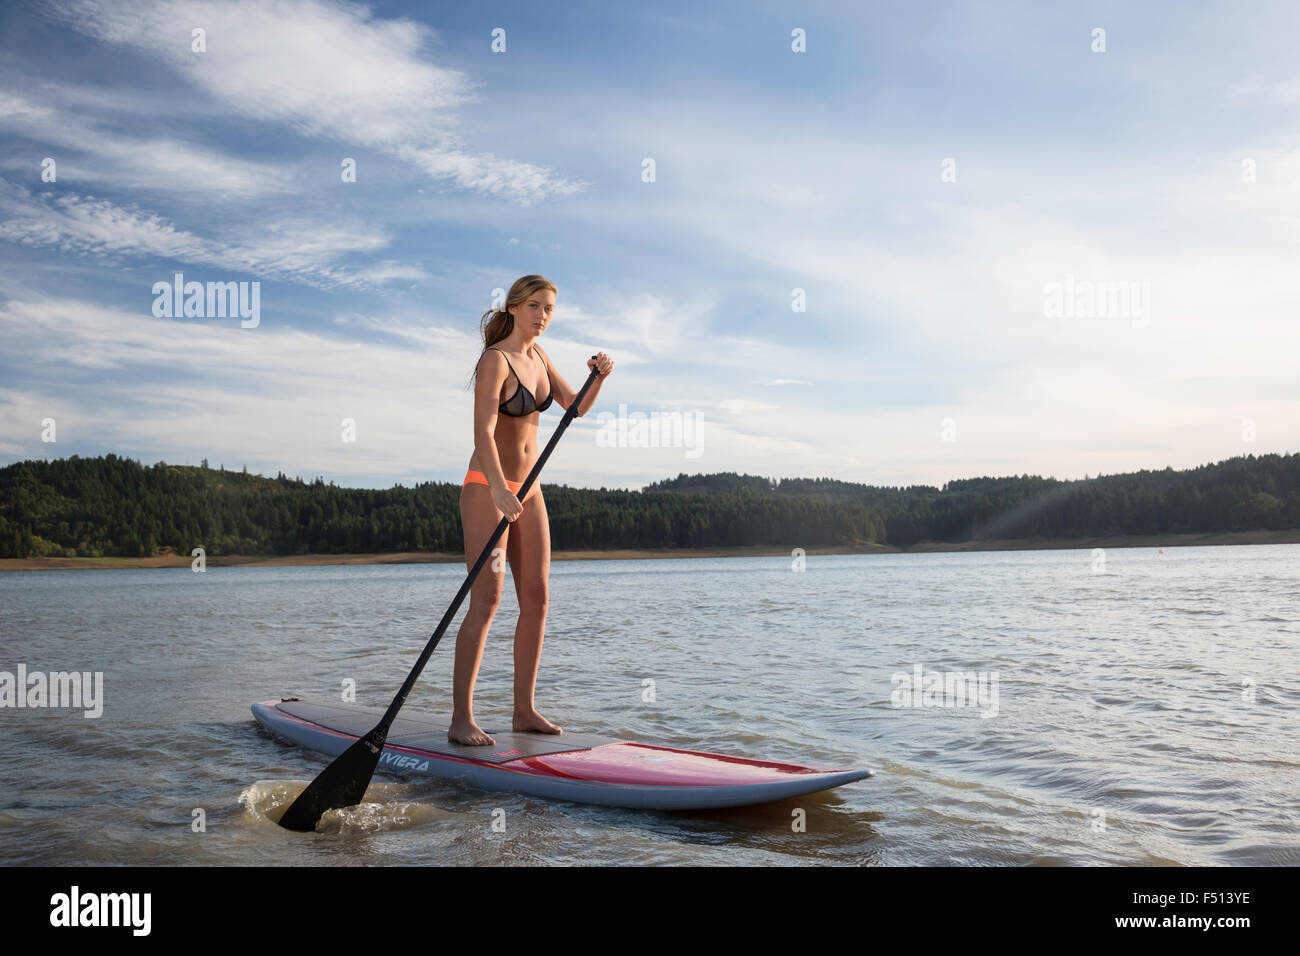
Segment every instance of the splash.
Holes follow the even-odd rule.
[[[363,802],[356,806],[327,811],[317,825],[317,832],[344,835],[382,832],[407,829],[429,823],[447,815],[432,805],[408,800],[410,786],[396,783],[373,783],[367,790]],[[257,823],[274,826],[288,807],[306,788],[311,781],[258,781],[241,792],[238,802],[245,808],[245,815]]]

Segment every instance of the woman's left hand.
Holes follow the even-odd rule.
[[[614,362],[605,352],[598,352],[595,359],[589,359],[587,363],[589,369],[594,368],[599,368],[599,374],[601,379],[607,378],[614,368]]]

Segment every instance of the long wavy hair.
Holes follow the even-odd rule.
[[[550,280],[540,275],[527,275],[516,280],[510,289],[501,310],[489,309],[483,315],[480,324],[483,341],[483,346],[470,379],[471,385],[476,377],[478,366],[484,352],[490,347],[509,336],[514,328],[514,319],[507,309],[522,306],[532,294],[540,290],[548,290],[558,295],[558,289]]]

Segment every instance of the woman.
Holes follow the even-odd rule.
[[[563,731],[535,710],[534,695],[548,604],[550,545],[548,518],[540,483],[535,482],[522,504],[515,495],[538,459],[537,429],[539,416],[554,400],[567,409],[578,394],[559,374],[535,341],[550,323],[558,289],[543,276],[531,275],[518,279],[510,289],[503,311],[490,311],[483,316],[484,350],[477,365],[474,406],[474,446],[460,498],[467,567],[472,567],[503,515],[511,522],[498,543],[509,563],[520,610],[514,641],[514,730],[558,734]],[[472,706],[473,691],[489,627],[501,599],[505,572],[496,549],[471,586],[469,609],[458,632],[455,655],[453,716],[447,739],[465,745],[490,745],[496,742],[474,722]],[[586,363],[600,372],[574,416],[583,415],[595,401],[603,380],[612,372],[614,362],[603,351]]]

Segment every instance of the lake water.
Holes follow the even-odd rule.
[[[367,807],[330,816],[324,832],[301,836],[276,827],[266,812],[320,772],[327,759],[283,744],[255,725],[249,704],[286,695],[339,701],[344,680],[355,681],[358,704],[386,706],[465,577],[460,564],[27,572],[0,574],[0,671],[103,671],[103,716],[62,708],[0,710],[0,853],[8,864],[742,864],[747,865],[1300,864],[1300,758],[1297,754],[1300,545],[1108,550],[1102,567],[1088,550],[808,557],[801,572],[790,557],[555,562],[537,706],[567,730],[823,767],[870,766],[877,776],[830,792],[757,807],[692,814],[619,810],[480,791],[452,782],[377,777]],[[515,601],[508,581],[476,687],[476,717],[489,730],[509,723]],[[458,617],[403,711],[450,715],[452,650]],[[953,696],[902,692],[919,667],[921,675],[965,674],[984,682],[983,706],[958,705]],[[504,834],[491,827],[497,808],[506,810]],[[207,829],[193,832],[194,811],[202,809]],[[654,701],[643,701],[644,680],[654,681]],[[801,808],[807,830],[791,827]]]

